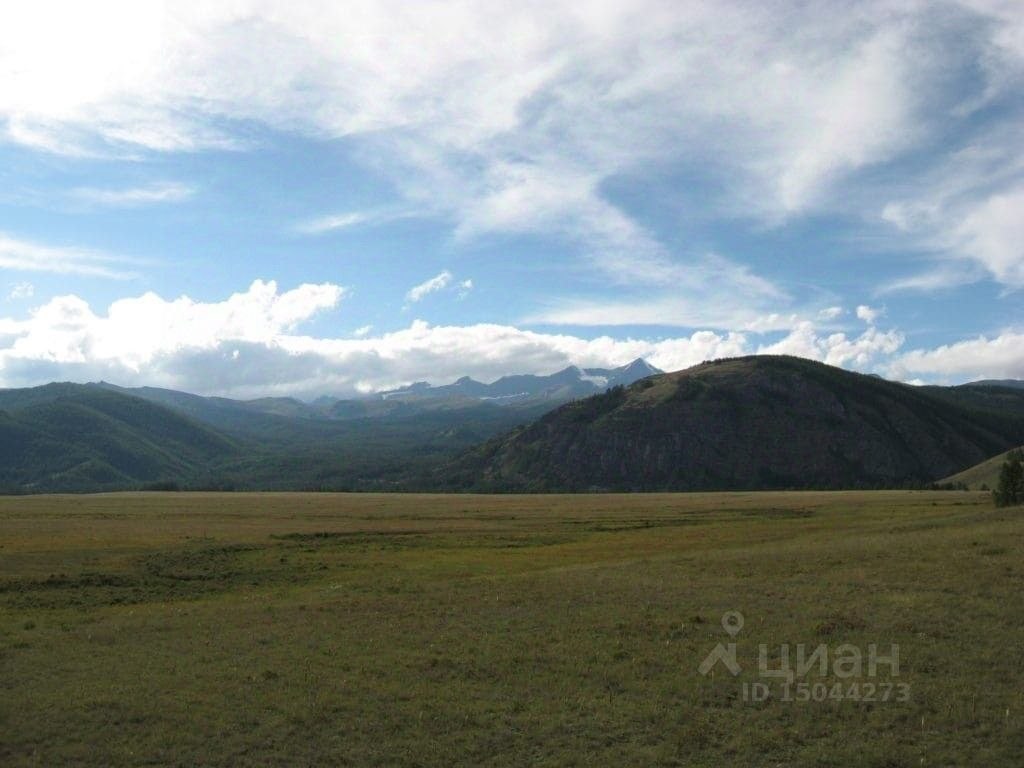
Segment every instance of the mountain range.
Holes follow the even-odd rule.
[[[414,483],[441,460],[539,416],[554,406],[657,371],[641,359],[617,369],[584,371],[573,367],[548,376],[509,376],[487,385],[465,378],[445,386],[418,385],[356,399],[321,398],[310,403],[284,397],[243,401],[150,387],[124,388],[105,382],[94,384],[52,384],[29,389],[0,390],[0,492],[85,491],[156,488],[392,490]]]
[[[451,400],[467,399],[492,402],[499,405],[517,405],[526,402],[540,402],[564,401],[593,395],[615,386],[623,386],[663,372],[640,358],[624,366],[612,369],[568,367],[549,376],[523,375],[504,376],[489,385],[464,377],[449,385],[435,387],[426,382],[419,382],[407,387],[381,393],[381,400],[409,402],[440,398]]]
[[[192,488],[265,490],[476,490],[542,491],[918,486],[952,474],[1024,442],[1024,389],[996,383],[946,387],[911,387],[791,357],[751,357],[709,363],[665,375],[641,359],[617,369],[568,368],[548,376],[507,376],[488,385],[465,377],[445,386],[418,384],[357,399],[322,398],[309,404],[289,397],[242,401],[155,388],[124,389],[111,384],[52,384],[29,389],[0,390],[0,493]]]

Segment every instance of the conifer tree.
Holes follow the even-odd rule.
[[[1021,450],[1017,449],[1011,452],[1001,468],[998,484],[993,494],[994,499],[997,506],[1010,506],[1024,503],[1024,457]]]

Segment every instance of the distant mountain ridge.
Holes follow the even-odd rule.
[[[380,399],[389,400],[419,401],[429,399],[469,399],[490,401],[500,405],[519,404],[530,401],[568,400],[597,394],[615,386],[625,386],[652,375],[664,373],[643,359],[639,358],[626,365],[613,369],[568,367],[550,375],[514,375],[502,377],[489,385],[464,376],[450,385],[432,386],[426,382],[418,382],[406,387],[380,393]]]
[[[1003,379],[1001,380],[984,380],[973,382],[972,381],[971,386],[979,386],[998,387],[1018,389],[1024,389],[1024,380]]]

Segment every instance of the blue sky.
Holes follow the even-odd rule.
[[[700,2],[300,2],[135,2],[45,3],[0,10],[0,387],[101,379],[239,396],[366,392],[424,379],[440,383],[468,374],[487,381],[506,373],[554,371],[566,365],[615,366],[641,355],[667,370],[722,356],[782,351],[916,383],[1024,377],[1024,11],[1019,2],[704,3]]]

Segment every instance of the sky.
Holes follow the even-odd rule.
[[[442,385],[466,374],[487,382],[510,373],[550,373],[569,365],[608,367],[643,357],[663,370],[677,370],[717,357],[784,352],[912,383],[958,383],[984,378],[1024,378],[1024,1],[864,2],[430,1],[93,0],[89,2],[0,2],[0,387],[97,380],[241,397],[367,393],[422,380]]]

